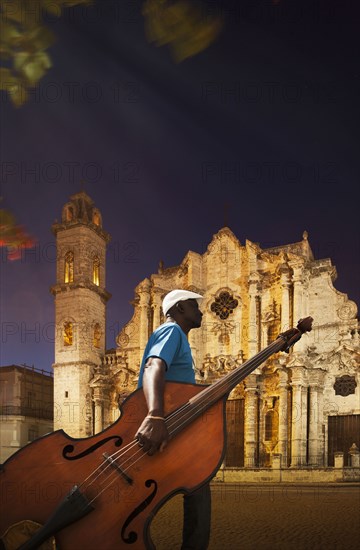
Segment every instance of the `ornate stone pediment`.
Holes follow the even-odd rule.
[[[233,370],[239,366],[243,363],[243,355],[241,351],[237,356],[227,355],[220,355],[213,357],[210,356],[210,354],[206,354],[205,358],[202,365],[200,369],[197,369],[197,374],[201,381],[210,381],[219,378],[224,375]]]
[[[100,365],[95,368],[93,378],[90,380],[89,385],[92,388],[100,388],[105,389],[109,387],[109,370],[107,366],[105,365]]]
[[[130,391],[134,390],[136,386],[136,382],[135,378],[137,377],[137,372],[127,367],[121,367],[111,374],[111,385],[120,393],[126,389],[126,390]]]
[[[360,350],[354,348],[346,344],[343,344],[336,349],[329,353],[322,353],[315,362],[315,365],[320,367],[335,374],[339,373],[351,375],[359,371],[360,365]]]
[[[207,253],[214,253],[218,252],[220,246],[228,241],[237,247],[241,246],[239,241],[232,231],[228,227],[224,227],[214,235],[212,240],[209,244],[207,248]]]

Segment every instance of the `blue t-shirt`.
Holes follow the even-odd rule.
[[[145,349],[140,369],[138,387],[142,387],[142,381],[145,363],[151,357],[161,358],[165,362],[166,366],[165,379],[171,381],[195,383],[195,375],[193,365],[191,350],[186,336],[178,324],[169,322],[163,324],[154,331],[149,340]]]

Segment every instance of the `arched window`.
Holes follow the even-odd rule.
[[[63,342],[64,346],[71,346],[73,343],[73,323],[71,322],[66,322],[64,323],[63,332]]]
[[[94,284],[98,286],[100,285],[100,261],[98,257],[96,256],[93,261],[93,274],[92,279]]]
[[[102,336],[101,328],[99,323],[96,323],[94,327],[93,340],[93,344],[95,348],[100,348],[100,344],[101,334]]]
[[[70,251],[66,253],[65,258],[64,281],[66,283],[70,283],[74,281],[74,255],[72,251]]]

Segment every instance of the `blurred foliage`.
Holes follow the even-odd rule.
[[[0,209],[0,246],[8,249],[8,260],[16,260],[21,258],[21,249],[34,247],[36,243],[34,239],[27,234],[22,226],[18,225],[14,216],[11,212],[5,209]]]
[[[51,59],[46,51],[55,41],[54,35],[42,22],[43,15],[47,13],[59,17],[62,12],[63,8],[83,4],[90,4],[92,0],[0,0],[1,33],[0,38],[0,88],[7,91],[14,105],[20,106],[28,99],[28,90],[36,85],[51,66]]]
[[[90,5],[94,0],[0,0],[0,21],[1,25],[0,44],[0,90],[5,90],[15,106],[19,107],[27,101],[30,89],[36,86],[52,64],[47,50],[55,41],[54,33],[43,24],[43,16],[47,14],[60,18],[64,8],[80,5]],[[194,1],[178,0],[144,0],[142,11],[145,19],[145,28],[148,40],[158,46],[169,45],[176,61],[179,62],[204,50],[212,43],[222,29],[222,19],[204,17],[199,2],[195,5]],[[20,259],[22,248],[31,248],[35,246],[35,240],[27,234],[22,226],[17,223],[13,214],[5,209],[0,209],[0,247],[8,248],[8,258],[12,260]]]
[[[197,54],[205,49],[216,39],[222,28],[223,22],[220,17],[213,17],[205,16],[200,4],[195,5],[194,1],[180,0],[176,1],[162,0],[145,0],[143,8],[143,12],[146,22],[146,30],[149,41],[155,42],[157,46],[168,44],[172,51],[174,58],[178,62]]]
[[[43,23],[43,16],[47,14],[57,17],[61,16],[63,9],[81,4],[86,5],[92,4],[94,0],[0,0],[1,35],[0,40],[0,89],[6,90],[15,106],[20,106],[26,102],[30,88],[35,87],[52,64],[47,50],[55,42],[55,36]],[[147,38],[158,46],[169,45],[175,60],[179,62],[204,50],[215,40],[222,28],[222,19],[217,17],[204,17],[199,0],[144,0],[142,11],[145,19],[145,27]]]

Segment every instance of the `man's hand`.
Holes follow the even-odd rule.
[[[144,452],[151,456],[159,450],[161,453],[167,444],[169,436],[165,422],[165,420],[158,417],[154,418],[146,416],[135,436]]]

